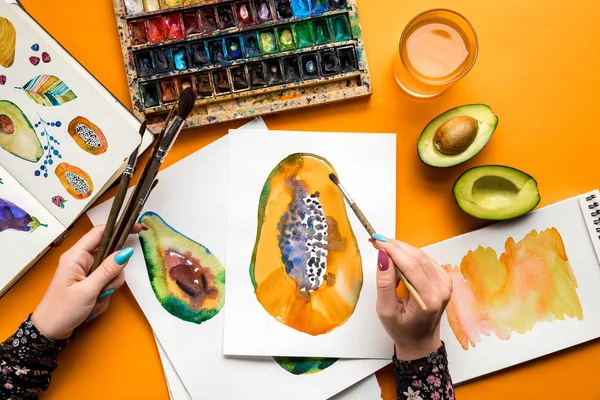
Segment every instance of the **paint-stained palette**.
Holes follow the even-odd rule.
[[[175,0],[114,0],[117,19],[135,113],[138,118],[147,118],[150,128],[156,133],[162,126],[168,110],[178,98],[183,88],[192,87],[197,93],[196,107],[188,120],[188,127],[225,121],[370,95],[372,90],[355,0],[210,0],[198,2]]]

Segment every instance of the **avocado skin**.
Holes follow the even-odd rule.
[[[541,201],[541,196],[539,193],[537,180],[530,175],[516,168],[508,166],[496,164],[491,165],[477,166],[469,169],[461,174],[454,183],[452,191],[455,202],[460,209],[467,214],[473,217],[484,220],[497,221],[509,220],[510,219],[517,218],[526,214],[535,209]],[[483,217],[480,215],[476,215],[464,207],[459,200],[457,194],[460,187],[462,178],[475,170],[484,168],[488,169],[495,168],[500,168],[512,171],[529,179],[535,184],[537,199],[534,203],[530,203],[527,208],[522,209],[514,215],[508,218],[489,216]]]
[[[7,100],[0,100],[0,115],[4,115],[8,116],[14,125],[15,132],[10,135],[0,133],[0,147],[17,157],[30,162],[36,163],[40,160],[44,153],[41,143],[30,121],[20,108],[15,104]]]
[[[317,358],[295,357],[273,357],[276,362],[284,369],[290,373],[296,375],[314,374],[322,371],[334,364],[339,359],[335,358]]]
[[[143,224],[150,229],[140,232],[139,238],[151,286],[158,301],[167,312],[181,320],[197,324],[205,322],[216,316],[224,306],[225,290],[225,269],[216,257],[209,249],[175,229],[154,212],[146,212],[140,217],[138,222]],[[210,272],[213,278],[208,284],[209,288],[213,295],[199,299],[195,298],[185,291],[173,278],[169,272],[169,266],[165,257],[167,251],[172,251],[185,256],[189,260],[197,264],[198,268],[205,269]]]
[[[491,126],[492,130],[487,139],[482,144],[480,148],[475,151],[471,150],[473,153],[469,156],[452,164],[444,165],[439,165],[427,159],[423,149],[421,147],[422,141],[429,135],[431,127],[439,121],[444,116],[465,108],[480,107],[485,107],[491,111],[491,109],[488,105],[481,103],[475,103],[473,104],[468,104],[452,108],[433,118],[425,127],[422,131],[417,142],[417,152],[420,160],[428,166],[436,168],[450,168],[465,163],[474,157],[482,151],[491,139],[499,122],[499,117],[492,113],[495,120]],[[439,158],[458,158],[466,153],[469,154],[469,148],[464,152],[455,156],[446,155],[439,153]],[[468,113],[458,114],[456,116],[464,115],[472,117],[479,121],[479,119]],[[431,135],[432,138],[435,134],[435,130]],[[478,132],[478,136],[482,133]],[[477,142],[477,137],[474,141]]]

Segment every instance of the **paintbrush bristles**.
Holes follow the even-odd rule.
[[[185,121],[189,115],[192,111],[195,105],[196,95],[193,89],[188,87],[189,88],[184,89],[180,96],[178,105],[177,116]]]
[[[339,179],[338,178],[335,174],[331,173],[330,175],[329,173],[329,177],[332,182],[337,185],[341,184],[340,183]]]

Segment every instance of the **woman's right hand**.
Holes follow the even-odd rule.
[[[448,272],[421,250],[396,240],[381,241],[377,240],[372,243],[379,250],[378,261],[377,286],[377,302],[376,309],[381,322],[386,331],[394,341],[396,348],[396,355],[399,360],[407,361],[422,358],[435,351],[441,346],[440,331],[440,320],[452,294],[452,281]],[[396,291],[398,280],[392,261],[400,269],[408,280],[412,284],[427,306],[428,310],[424,312],[412,296],[407,299],[397,298]]]

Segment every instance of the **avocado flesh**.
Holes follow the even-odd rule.
[[[7,151],[15,156],[27,161],[34,162],[38,162],[43,155],[44,151],[35,131],[30,122],[18,106],[11,102],[6,100],[0,100],[0,116],[3,116],[3,123],[10,122],[12,125],[8,133],[4,131],[7,127],[3,125],[4,129],[0,129],[0,146]]]
[[[447,111],[434,119],[426,126],[420,136],[418,143],[418,153],[421,160],[426,164],[435,167],[451,167],[465,162],[473,157],[483,149],[490,139],[498,123],[498,119],[487,105],[481,104],[474,104],[457,107]],[[466,150],[459,154],[453,155],[447,155],[442,153],[435,148],[434,141],[434,137],[439,127],[449,120],[462,116],[469,116],[478,121],[478,131],[475,140]]]
[[[489,220],[504,220],[513,218],[523,215],[535,208],[540,203],[540,197],[537,186],[537,182],[529,175],[512,167],[490,165],[472,168],[459,177],[454,186],[453,191],[456,202],[461,209],[468,214],[477,218]]]

